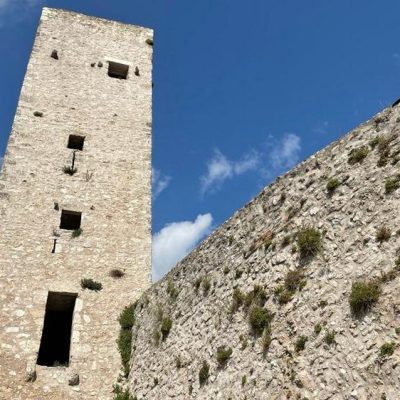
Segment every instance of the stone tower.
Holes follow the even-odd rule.
[[[121,363],[116,344],[119,329],[118,317],[123,307],[135,300],[150,284],[151,238],[151,156],[152,30],[54,9],[44,8],[22,89],[0,179],[0,321],[0,398],[28,400],[59,399],[110,399],[113,384],[118,376]],[[102,284],[101,291],[82,287],[82,279],[91,279]]]

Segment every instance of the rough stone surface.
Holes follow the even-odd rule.
[[[394,269],[400,246],[400,189],[385,193],[385,180],[399,173],[400,133],[400,106],[387,109],[305,161],[267,187],[253,200],[220,227],[166,276],[143,295],[136,308],[137,319],[134,327],[130,380],[131,391],[140,399],[320,399],[399,399],[400,351],[397,347],[391,356],[380,357],[380,345],[389,342],[399,343],[395,328],[400,327],[399,275]],[[263,355],[263,337],[256,338],[250,330],[248,314],[243,305],[234,313],[231,309],[234,289],[239,289],[246,295],[255,285],[260,285],[266,292],[266,301],[263,307],[273,313],[270,346]],[[362,319],[353,317],[348,303],[352,283],[361,279],[381,279],[383,291],[377,303]],[[300,260],[296,235],[303,227],[313,227],[321,233],[323,250],[312,259]],[[294,293],[292,299],[285,304],[279,304],[276,290],[284,281],[287,272],[295,270],[304,273],[305,286]],[[348,164],[349,152],[361,146],[366,146],[370,152],[360,163]],[[231,347],[232,354],[224,367],[218,367],[217,348],[221,346]],[[202,387],[199,383],[199,372],[204,360],[209,364],[209,378]],[[381,225],[391,229],[390,239],[377,242],[376,234]],[[162,339],[161,325],[166,316],[172,320],[172,328]],[[342,183],[330,194],[327,189],[327,182],[335,176]],[[387,147],[379,145],[374,148],[369,142],[378,136],[387,141]],[[296,351],[295,344],[302,334],[308,337],[303,349]],[[329,345],[324,338],[331,331],[335,332],[334,343]],[[395,271],[390,279],[388,271]]]
[[[116,343],[119,331],[118,316],[123,307],[139,296],[150,284],[151,229],[150,225],[151,155],[151,83],[152,47],[145,42],[153,37],[150,29],[99,19],[65,11],[44,8],[22,89],[0,179],[0,399],[24,400],[67,399],[112,399],[112,385],[118,378],[121,362]],[[74,313],[69,368],[35,366],[41,338],[48,291],[75,293],[77,297]],[[59,229],[62,209],[82,212],[82,235],[73,239],[70,231]],[[76,151],[76,174],[69,176],[63,172],[63,167],[71,164],[72,152],[67,146],[69,134],[86,136],[83,151]],[[109,60],[127,63],[130,69],[126,80],[108,77]],[[81,289],[81,278],[90,278],[102,283],[103,289],[98,292]],[[70,370],[80,375],[79,385],[69,386]],[[125,271],[124,278],[116,279],[110,276],[110,270],[115,268]],[[134,74],[135,67],[140,68],[140,77]],[[52,250],[55,238],[57,242],[54,254]],[[58,60],[51,56],[56,49]]]

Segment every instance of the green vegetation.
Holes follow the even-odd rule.
[[[376,234],[376,240],[379,242],[381,242],[389,240],[391,236],[391,231],[388,227],[384,226],[382,226],[378,228]]]
[[[162,339],[165,340],[169,334],[170,331],[172,327],[172,321],[170,317],[163,317],[163,318],[161,322],[161,329]]]
[[[298,248],[300,252],[300,257],[304,259],[315,256],[322,248],[322,240],[321,235],[319,231],[311,227],[307,227],[300,230],[298,234],[297,241]]]
[[[66,175],[67,174],[71,176],[73,175],[77,172],[77,168],[75,168],[71,166],[65,166],[63,167],[63,171]]]
[[[390,194],[400,188],[400,176],[394,176],[396,177],[391,177],[386,179],[385,184],[385,192],[386,194]]]
[[[239,288],[235,288],[233,292],[233,296],[231,308],[230,309],[231,313],[235,313],[243,304],[245,300],[246,296],[245,295]]]
[[[338,187],[341,185],[341,181],[337,178],[333,178],[329,179],[326,186],[328,193],[332,194],[336,189]]]
[[[300,352],[300,351],[304,350],[306,342],[308,341],[308,337],[304,335],[302,335],[296,340],[295,344],[295,348],[296,352]]]
[[[275,289],[274,293],[280,305],[281,304],[285,304],[289,302],[293,297],[296,291],[301,289],[305,286],[306,282],[303,272],[301,270],[297,269],[298,270],[288,271],[285,278],[284,285],[279,286]]]
[[[113,389],[113,391],[115,395],[114,400],[137,400],[137,397],[131,395],[129,389],[127,389],[123,390],[120,386],[116,385],[115,385]]]
[[[71,234],[71,237],[74,238],[79,237],[83,232],[82,228],[78,228],[78,229],[73,230]]]
[[[368,154],[369,150],[367,146],[362,146],[351,150],[348,155],[348,162],[351,166],[357,163],[361,163]]]
[[[169,295],[171,299],[175,300],[178,296],[178,291],[175,286],[174,282],[172,280],[168,280],[166,291],[168,295]]]
[[[359,317],[363,315],[372,308],[372,307],[379,299],[381,292],[379,284],[375,281],[363,282],[359,281],[352,284],[352,287],[349,302],[351,310],[354,316]]]
[[[266,294],[264,289],[259,285],[254,285],[253,290],[248,293],[245,297],[244,302],[245,307],[248,309],[253,304],[261,306],[265,304],[266,298]]]
[[[291,235],[287,235],[282,239],[281,246],[282,248],[286,247],[290,244],[291,240]]]
[[[253,334],[257,336],[261,335],[263,333],[264,329],[268,327],[272,320],[272,314],[267,310],[258,305],[254,305],[250,308],[248,319],[249,317],[249,323]]]
[[[229,347],[222,346],[217,348],[217,352],[216,356],[219,368],[221,368],[225,367],[232,354],[232,349]]]
[[[116,278],[122,278],[125,274],[126,273],[119,269],[112,269],[109,274],[111,277]]]
[[[95,291],[100,291],[102,288],[102,284],[89,278],[85,278],[81,280],[81,285],[82,289],[87,289]]]
[[[381,136],[377,135],[379,136],[377,136],[369,141],[369,145],[370,145],[372,149],[376,149],[375,148],[379,143],[381,139]]]
[[[388,343],[384,343],[380,348],[380,357],[387,357],[391,356],[394,352],[397,346],[396,343],[392,342]]]
[[[316,323],[314,326],[314,332],[316,335],[320,335],[318,334],[322,331],[322,327],[321,323]]]
[[[247,376],[245,375],[243,375],[241,381],[241,385],[243,388],[246,384],[247,380]]]
[[[203,294],[205,296],[207,295],[211,287],[211,283],[208,277],[206,276],[204,276],[202,280],[202,284]]]
[[[203,386],[207,381],[209,377],[209,364],[206,362],[208,361],[203,361],[202,366],[199,372],[199,380],[200,386]]]
[[[335,338],[336,332],[334,330],[330,331],[328,330],[326,334],[325,335],[324,339],[325,343],[329,345],[329,346],[336,343]]]
[[[264,357],[265,357],[269,349],[270,345],[272,341],[271,333],[271,329],[269,325],[265,330],[262,339],[262,352]]]
[[[125,376],[126,378],[129,374],[129,363],[131,355],[132,341],[132,328],[135,322],[135,313],[136,303],[134,303],[124,308],[119,317],[120,331],[117,343],[120,354]]]

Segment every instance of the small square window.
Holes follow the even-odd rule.
[[[81,219],[82,213],[80,212],[71,211],[67,210],[62,210],[60,225],[60,229],[72,230],[76,230],[80,228],[81,224]]]
[[[67,147],[71,149],[79,150],[83,150],[83,148],[85,137],[83,136],[73,135],[69,135],[68,143]]]
[[[123,79],[127,79],[129,68],[129,66],[124,64],[119,63],[110,61],[109,64],[108,72],[108,76],[112,77],[113,78]]]

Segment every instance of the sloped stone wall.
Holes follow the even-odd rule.
[[[257,197],[230,218],[183,260],[164,278],[142,296],[136,309],[130,379],[131,392],[139,399],[362,399],[398,399],[400,351],[396,348],[392,355],[381,356],[380,350],[383,343],[399,343],[400,312],[399,281],[395,264],[400,246],[400,189],[386,194],[385,181],[399,173],[398,154],[400,150],[400,110],[399,106],[386,109],[339,140],[311,157],[264,189]],[[244,294],[251,292],[256,284],[261,286],[267,297],[262,307],[273,315],[270,327],[270,344],[267,330],[259,338],[251,330],[248,313],[243,305],[232,311],[233,295],[236,288]],[[365,316],[357,318],[350,312],[349,299],[353,281],[375,279],[382,283],[380,299]],[[305,260],[300,257],[296,234],[304,227],[312,227],[322,235],[322,250],[315,256]],[[298,271],[303,275],[301,288],[286,300],[279,297],[279,287],[283,284],[288,271]],[[217,360],[217,349],[222,346],[233,351],[225,366],[220,367]],[[200,385],[199,373],[205,361],[209,366],[209,377]],[[357,154],[350,151],[361,147],[362,159],[349,164],[349,154],[354,158]],[[327,185],[331,178],[337,178],[341,184],[329,193]],[[376,233],[383,227],[390,230],[390,235],[379,241]],[[167,322],[172,322],[169,334]],[[301,336],[305,336],[302,349]]]

